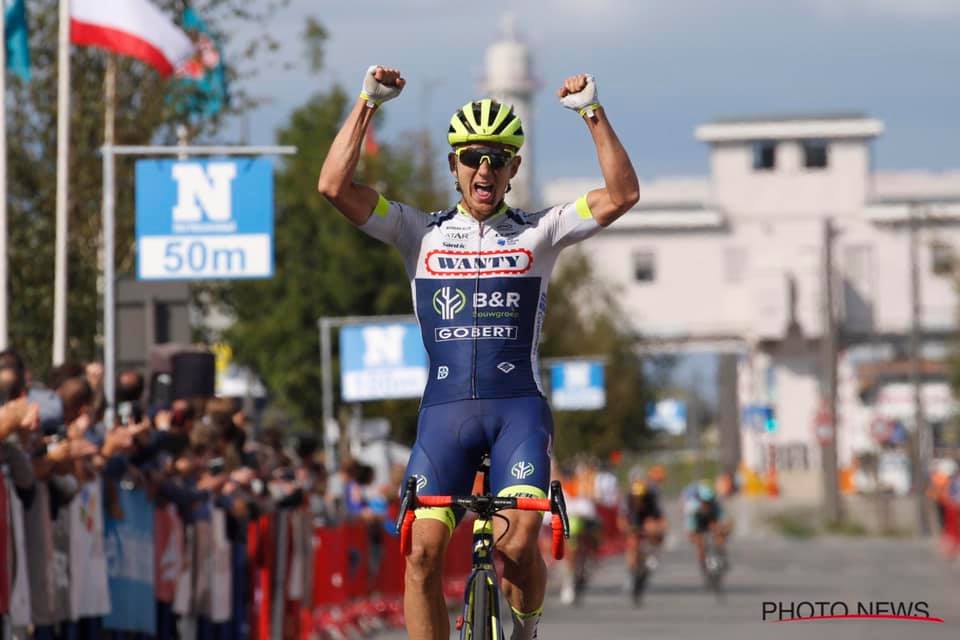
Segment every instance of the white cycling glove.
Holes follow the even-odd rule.
[[[597,86],[593,75],[586,73],[586,86],[580,92],[569,94],[560,99],[562,106],[578,112],[582,116],[593,117],[594,110],[599,107]]]
[[[402,88],[395,85],[387,85],[377,80],[374,75],[378,65],[373,65],[368,68],[365,74],[360,95],[360,98],[366,100],[369,107],[379,106],[383,103],[396,97],[401,93]]]

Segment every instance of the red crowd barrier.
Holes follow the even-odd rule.
[[[248,543],[254,599],[250,621],[256,638],[269,638],[273,629],[280,625],[285,640],[337,640],[368,634],[379,628],[403,626],[402,597],[405,559],[400,550],[399,538],[388,534],[383,530],[371,530],[375,525],[363,522],[353,522],[334,527],[317,527],[313,530],[312,593],[309,607],[286,598],[282,623],[271,617],[278,586],[275,575],[278,552],[276,519],[265,516],[250,525]],[[443,578],[444,594],[451,603],[460,602],[471,569],[472,519],[468,518],[455,530],[448,549]],[[622,551],[623,539],[618,526],[616,509],[598,506],[598,513],[603,525],[603,536],[600,553],[606,555]],[[378,548],[371,544],[371,535],[380,536],[382,543]],[[380,553],[379,561],[372,562],[371,553]],[[284,544],[292,545],[290,534],[284,536]],[[956,531],[956,512],[952,529]]]
[[[948,499],[943,502],[944,510],[944,523],[943,527],[942,540],[945,553],[950,556],[954,556],[960,554],[960,504]]]
[[[365,635],[379,628],[403,626],[402,598],[405,559],[400,550],[399,539],[381,530],[372,532],[370,523],[354,522],[334,527],[316,527],[313,536],[313,596],[310,608],[302,607],[299,613],[299,639],[306,640],[347,638],[358,634]],[[444,574],[444,595],[453,600],[460,600],[471,566],[472,525],[469,520],[456,529],[449,545]],[[370,542],[371,533],[381,536],[382,544],[377,550]],[[260,615],[255,629],[265,629],[267,615]],[[380,552],[379,562],[371,562],[373,552]]]
[[[625,547],[625,538],[620,529],[617,506],[596,505],[597,514],[602,526],[601,539],[598,553],[603,556],[611,555],[623,552]]]

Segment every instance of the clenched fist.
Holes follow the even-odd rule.
[[[406,83],[399,70],[375,65],[369,67],[364,76],[360,97],[368,102],[368,106],[377,106],[396,97],[400,94]]]

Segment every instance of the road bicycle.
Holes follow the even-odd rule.
[[[724,596],[723,585],[723,578],[728,568],[728,564],[725,549],[715,541],[715,537],[711,531],[705,536],[704,543],[704,558],[702,567],[705,583],[708,589],[715,593],[718,599],[722,600]]]
[[[412,547],[412,529],[416,509],[422,507],[460,507],[476,514],[473,526],[472,569],[464,591],[464,606],[456,624],[461,640],[503,640],[504,636],[500,606],[499,582],[495,570],[493,552],[499,539],[495,540],[493,532],[493,517],[506,518],[497,512],[508,509],[516,509],[530,511],[547,511],[551,512],[552,556],[559,560],[563,558],[564,542],[569,536],[569,523],[561,487],[559,481],[551,482],[548,498],[498,497],[490,494],[488,474],[489,464],[488,458],[481,466],[480,472],[483,476],[483,494],[466,496],[417,496],[417,478],[408,479],[397,522],[400,533],[401,551],[408,556]]]
[[[641,606],[644,592],[651,576],[659,564],[659,546],[653,543],[649,536],[639,527],[629,535],[636,536],[634,543],[637,545],[634,565],[630,571],[629,591],[632,603],[636,606]]]

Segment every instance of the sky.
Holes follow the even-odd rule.
[[[257,75],[243,86],[266,103],[226,129],[222,142],[270,143],[293,109],[335,83],[358,93],[364,70],[373,63],[400,68],[409,82],[401,97],[386,104],[380,138],[388,141],[420,128],[432,131],[438,149],[443,149],[448,120],[455,108],[480,95],[485,49],[500,37],[503,18],[509,12],[532,51],[540,90],[535,101],[533,164],[538,181],[599,176],[594,150],[585,127],[573,113],[561,107],[553,94],[566,76],[588,71],[596,76],[600,99],[643,180],[669,176],[707,175],[708,149],[692,137],[695,126],[719,117],[859,111],[884,121],[885,131],[874,145],[873,166],[881,170],[960,170],[960,0],[489,0],[471,3],[430,0],[361,0],[341,1],[291,0],[291,6],[267,24],[243,24],[235,39],[245,43],[266,28],[284,44],[277,54],[260,62]],[[713,405],[716,359],[706,354],[683,359],[672,377],[679,387],[699,387]],[[329,30],[325,69],[317,76],[310,72],[301,38],[306,18],[313,16]]]
[[[534,166],[538,181],[599,175],[587,128],[552,95],[566,76],[582,72],[595,74],[601,101],[642,178],[707,174],[707,149],[692,137],[695,126],[718,117],[847,111],[862,112],[882,120],[887,128],[874,147],[874,166],[880,170],[960,168],[960,37],[960,0],[576,0],[445,2],[438,0],[363,0],[341,1],[291,0],[290,6],[267,23],[241,25],[234,42],[249,41],[265,29],[284,44],[276,54],[260,62],[244,89],[266,103],[226,128],[222,142],[270,143],[291,112],[312,94],[337,84],[358,93],[364,71],[371,63],[398,67],[409,82],[401,97],[386,104],[381,138],[389,141],[417,129],[428,128],[442,149],[448,118],[460,104],[479,96],[486,46],[498,39],[504,15],[511,12],[522,36],[531,48],[541,89],[535,101]],[[310,71],[301,37],[307,16],[319,19],[329,31],[325,69],[317,76]]]

